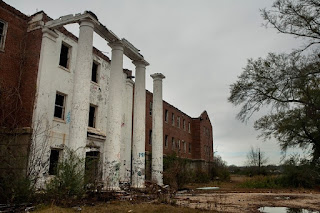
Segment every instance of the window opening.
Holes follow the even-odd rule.
[[[49,171],[49,175],[56,175],[57,173],[57,169],[59,158],[59,152],[60,154],[59,150],[51,149],[50,158]]]
[[[91,127],[95,128],[96,124],[95,126],[96,118],[96,107],[92,105],[90,105],[89,113],[89,117],[88,126]]]
[[[99,65],[95,62],[93,62],[92,67],[92,72],[91,81],[96,82],[94,83],[98,83],[98,67]]]
[[[70,51],[70,47],[63,43],[62,43],[61,47],[60,56],[59,65],[68,69],[69,67],[69,63]]]
[[[60,93],[56,93],[55,106],[54,113],[54,117],[59,118],[64,120],[65,104],[65,98],[66,96]]]

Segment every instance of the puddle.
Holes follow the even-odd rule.
[[[195,188],[197,189],[200,190],[219,190],[219,187],[203,187],[199,188]]]
[[[320,213],[320,211],[316,211],[304,209],[295,208],[279,207],[261,207],[257,210],[264,213]]]

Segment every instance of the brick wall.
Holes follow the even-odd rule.
[[[27,32],[28,22],[30,18],[2,1],[0,1],[0,19],[7,23],[7,30],[5,42],[5,47],[4,51],[0,51],[0,79],[3,91],[1,95],[2,101],[6,101],[7,105],[1,108],[1,121],[5,123],[5,125],[23,127],[31,126],[32,113],[36,87],[36,83],[39,59],[40,55],[42,31],[40,30],[36,30],[29,33]],[[8,100],[5,97],[10,93],[14,93]]]
[[[175,107],[164,101],[163,102],[163,125],[164,129],[163,138],[165,142],[166,134],[168,137],[168,146],[166,147],[163,141],[164,153],[166,155],[176,153],[179,157],[191,159],[198,160],[212,161],[213,157],[212,152],[208,151],[211,149],[212,151],[212,127],[206,111],[202,113],[200,117],[196,118],[192,118]],[[152,144],[149,143],[150,139],[150,130],[152,130],[152,117],[150,114],[150,104],[153,100],[153,94],[147,90],[146,93],[146,151],[151,153],[152,149]],[[172,138],[174,138],[175,144],[174,148],[172,145]],[[167,122],[165,118],[166,112],[167,109],[168,115]],[[174,114],[174,123],[173,125],[172,118],[172,114]],[[180,118],[180,126],[179,128],[178,121],[179,116]],[[191,148],[189,153],[189,144],[191,144]],[[180,148],[179,150],[178,143],[180,140]],[[183,122],[185,120],[185,127],[184,129]],[[190,124],[190,134],[189,131],[189,122]],[[184,143],[186,144],[184,148]],[[206,131],[203,129],[206,128]]]

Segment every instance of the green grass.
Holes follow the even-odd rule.
[[[239,187],[244,188],[266,188],[275,189],[282,188],[282,186],[281,182],[277,176],[254,176],[256,177],[249,178],[247,179],[243,182],[239,184]]]

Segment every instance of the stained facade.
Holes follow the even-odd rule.
[[[131,182],[133,187],[144,188],[145,172],[145,157],[152,149],[152,114],[157,114],[152,111],[152,94],[145,89],[146,68],[149,64],[134,46],[125,39],[120,39],[100,23],[95,15],[89,11],[76,16],[70,15],[53,20],[43,12],[39,12],[31,16],[27,16],[0,0],[0,33],[1,37],[0,56],[0,87],[3,101],[5,97],[3,91],[8,91],[13,88],[17,92],[16,99],[1,108],[2,134],[6,133],[4,129],[11,127],[18,129],[24,137],[23,142],[15,144],[22,149],[21,159],[28,159],[23,161],[23,165],[15,169],[37,168],[41,186],[55,174],[55,166],[67,147],[72,149],[87,160],[97,159],[100,175],[105,187],[111,189],[119,189],[119,182]],[[175,152],[181,157],[208,162],[213,161],[213,152],[212,127],[206,111],[197,118],[192,118],[166,102],[163,102],[163,138],[163,155]],[[94,32],[105,38],[112,49],[112,61],[101,52],[92,46],[92,37]],[[123,55],[129,57],[136,66],[135,75],[135,81],[131,80],[132,71],[123,69]],[[63,26],[70,23],[79,23],[80,32],[78,38],[67,31]],[[12,115],[6,116],[17,103],[21,105]],[[40,162],[34,164],[33,160],[36,155],[41,156]],[[1,144],[1,149],[7,149],[6,144]],[[9,169],[4,166],[1,170]]]

